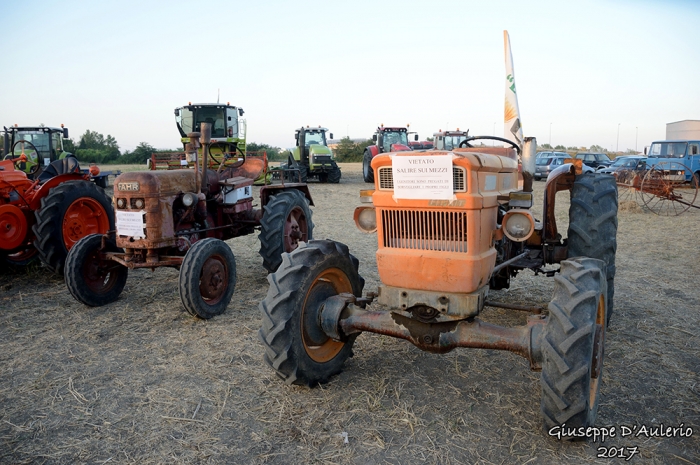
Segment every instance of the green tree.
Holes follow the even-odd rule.
[[[287,157],[281,148],[271,146],[267,144],[260,144],[253,142],[247,144],[246,152],[250,153],[251,152],[255,152],[259,155],[262,155],[262,152],[266,152],[269,161],[286,161]]]
[[[540,145],[538,149],[543,150],[552,150],[552,146],[548,143],[546,143],[541,145]]]
[[[558,145],[553,149],[558,150],[566,151],[566,147],[562,145]]]
[[[348,137],[344,137],[339,143],[334,150],[335,158],[337,162],[358,162],[362,161],[365,148],[375,143],[371,140],[367,140],[360,142],[354,142]]]
[[[115,161],[120,155],[119,147],[115,138],[110,135],[106,137],[99,133],[88,129],[81,137],[78,145],[75,151],[75,155],[79,160],[84,161],[98,163],[107,163],[111,161]]]
[[[146,160],[150,159],[152,153],[158,152],[157,149],[146,142],[140,142],[133,152],[127,151],[117,159],[119,163],[128,164],[142,164],[146,162]]]

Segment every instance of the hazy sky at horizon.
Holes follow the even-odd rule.
[[[653,140],[665,138],[666,122],[700,118],[700,34],[700,2],[679,0],[557,1],[357,1],[350,2],[218,1],[198,2],[158,1],[14,1],[0,0],[3,76],[0,91],[0,125],[66,125],[76,140],[88,129],[115,136],[123,152],[145,141],[158,148],[180,147],[172,110],[189,102],[215,102],[219,88],[221,100],[245,108],[248,125],[248,141],[287,147],[293,145],[294,128],[304,125],[324,125],[337,137],[369,138],[377,126],[409,124],[423,139],[440,129],[469,129],[472,134],[503,135],[504,66],[503,29],[510,34],[524,135],[537,137],[538,142],[576,146],[602,145],[609,150],[641,149]]]

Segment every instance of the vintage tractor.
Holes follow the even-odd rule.
[[[313,225],[309,205],[314,205],[307,187],[304,183],[283,183],[260,187],[261,210],[253,208],[252,185],[264,168],[264,162],[258,158],[249,158],[239,152],[220,152],[221,160],[236,160],[232,164],[221,162],[216,170],[209,169],[210,148],[218,143],[211,138],[212,125],[206,121],[199,121],[195,112],[193,124],[184,128],[200,127],[202,132],[189,132],[184,164],[192,163],[193,169],[123,173],[115,181],[116,230],[108,234],[87,236],[70,251],[66,267],[66,282],[69,290],[76,299],[89,306],[101,306],[116,300],[124,288],[129,269],[169,266],[179,268],[179,288],[181,300],[188,312],[202,318],[210,318],[223,312],[232,298],[236,282],[236,266],[233,253],[224,240],[253,233],[255,229],[260,229],[260,250],[265,268],[272,273],[280,265],[282,252],[292,252],[299,243],[312,239]]]
[[[264,320],[258,335],[265,348],[264,359],[286,383],[314,386],[340,372],[359,333],[367,331],[405,339],[424,350],[442,354],[458,347],[510,350],[528,359],[531,370],[541,370],[542,399],[541,410],[547,425],[590,426],[595,422],[603,363],[605,334],[613,303],[617,217],[616,182],[611,176],[578,171],[572,163],[555,170],[547,181],[542,221],[536,220],[530,210],[533,203],[532,184],[536,143],[534,138],[526,140],[522,156],[525,178],[524,190],[518,190],[518,145],[496,136],[468,137],[453,151],[400,152],[379,155],[371,161],[376,180],[374,191],[361,191],[361,200],[370,203],[356,209],[354,217],[360,231],[378,234],[377,266],[381,283],[378,292],[362,297],[364,280],[358,273],[358,261],[343,244],[327,240],[304,243],[286,257],[277,272],[269,277],[270,289],[260,307]],[[537,309],[489,300],[489,289],[508,288],[512,277],[525,268],[555,278],[555,291],[546,316]],[[478,317],[485,307],[499,307],[532,312],[524,326],[504,327],[480,321]],[[568,239],[561,239],[555,219],[555,194],[563,189],[572,191]],[[481,139],[508,142],[512,147],[470,147]]]
[[[306,182],[310,178],[316,178],[322,183],[339,183],[341,178],[341,171],[337,164],[333,159],[333,154],[331,150],[327,145],[326,132],[329,130],[320,126],[316,128],[311,128],[308,126],[295,130],[295,134],[296,146],[289,150],[287,167],[293,167],[299,170],[299,174],[302,182]],[[334,139],[332,133],[329,133],[330,139]]]
[[[114,213],[110,199],[101,188],[90,181],[91,174],[82,174],[77,160],[72,156],[52,162],[39,170],[35,181],[30,180],[26,172],[16,168],[16,164],[29,163],[27,158],[0,161],[0,268],[6,269],[12,266],[24,266],[39,258],[53,271],[62,274],[66,256],[75,243],[84,236],[95,233],[105,233],[114,228]]]
[[[386,127],[382,124],[377,129],[372,138],[376,145],[367,146],[363,155],[363,178],[366,183],[374,183],[374,173],[371,167],[372,160],[379,154],[391,152],[409,151],[413,149],[409,146],[408,135],[408,127]],[[413,140],[418,141],[419,137],[416,133]]]

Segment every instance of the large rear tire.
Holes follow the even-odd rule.
[[[300,242],[307,242],[313,238],[313,230],[312,213],[309,207],[309,203],[303,193],[297,190],[286,190],[273,195],[263,209],[264,213],[260,223],[262,228],[259,237],[261,245],[259,252],[263,259],[263,267],[270,272],[275,272],[282,262],[281,254],[285,252],[289,253],[296,249]]]
[[[41,208],[35,212],[36,222],[32,229],[36,237],[34,244],[42,260],[52,271],[62,274],[68,251],[82,238],[91,234],[103,234],[115,229],[114,212],[110,198],[106,195],[103,189],[88,181],[78,180],[63,183],[52,189],[47,196],[41,199]]]
[[[356,334],[350,336],[344,341],[337,341],[328,337],[321,328],[319,318],[324,302],[330,297],[343,293],[351,293],[360,297],[365,282],[358,272],[358,260],[350,254],[346,245],[325,240],[301,244],[293,253],[284,255],[282,264],[277,272],[268,276],[270,286],[266,298],[258,305],[263,315],[263,324],[257,335],[265,347],[264,361],[288,384],[312,386],[325,383],[334,375],[340,372],[346,360],[351,354]]]
[[[589,257],[605,261],[605,273],[607,281],[607,323],[609,323],[613,310],[615,264],[618,201],[617,196],[617,188],[615,178],[611,175],[591,173],[585,173],[577,177],[571,192],[571,202],[569,211],[568,246],[567,257]]]
[[[372,157],[370,151],[366,150],[363,156],[363,178],[365,182],[370,183],[374,183],[374,173],[371,166]]]
[[[190,314],[205,319],[209,319],[224,312],[230,302],[234,292],[236,283],[236,264],[234,255],[229,246],[223,241],[213,238],[207,238],[196,242],[189,250],[185,256],[179,274],[179,292],[183,305]]]
[[[113,239],[107,239],[105,251],[101,250],[102,234],[91,234],[79,240],[69,251],[65,264],[65,282],[71,294],[79,301],[88,306],[97,307],[116,301],[124,288],[128,275],[128,269],[116,261],[104,260],[99,256],[103,252],[121,252]]]
[[[548,429],[565,423],[570,428],[589,427],[593,425],[597,415],[604,354],[606,311],[606,284],[602,261],[588,258],[579,258],[561,262],[561,272],[555,276],[555,288],[553,298],[549,305],[549,319],[544,329],[542,346],[543,356],[541,379],[542,393],[541,412]]]

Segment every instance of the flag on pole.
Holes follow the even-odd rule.
[[[504,130],[504,138],[508,139],[522,147],[523,135],[517,97],[515,83],[514,69],[509,37],[508,31],[504,29],[504,41],[506,69],[505,92]]]

